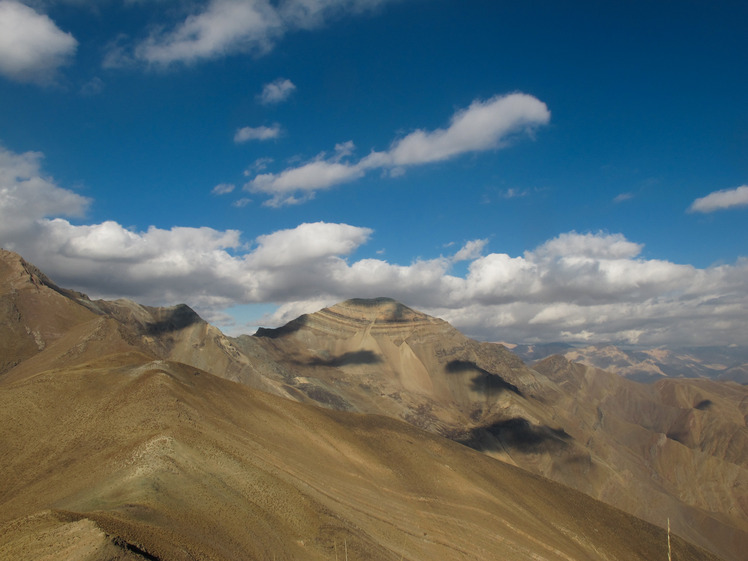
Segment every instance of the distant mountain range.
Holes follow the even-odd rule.
[[[261,329],[253,336],[227,337],[185,305],[164,308],[144,307],[128,300],[96,301],[60,287],[15,253],[0,250],[0,482],[0,559],[160,559],[382,559],[386,560],[539,559],[666,559],[668,519],[672,526],[673,559],[739,561],[748,547],[748,388],[733,382],[665,377],[645,385],[555,354],[529,366],[502,345],[472,341],[444,322],[389,299],[350,300],[297,319],[278,329]]]
[[[634,349],[627,349],[612,345],[574,345],[563,343],[531,344],[533,345],[502,343],[529,364],[555,354],[561,355],[569,360],[609,371],[634,380],[645,382],[651,382],[666,376],[693,378],[703,377],[717,380],[734,381],[743,384],[748,384],[748,345],[741,346]]]

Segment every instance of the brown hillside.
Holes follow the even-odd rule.
[[[74,293],[60,289],[36,268],[22,259],[17,254],[0,249],[0,332],[0,376],[24,360],[35,355],[56,341],[68,330],[77,325],[93,320],[96,315],[71,299]]]
[[[98,506],[71,504],[53,489],[91,488],[92,496],[103,496],[121,486],[105,457],[134,453],[160,434],[134,425],[125,418],[141,419],[147,428],[181,426],[179,436],[169,435],[189,450],[187,473],[215,474],[220,496],[235,496],[233,476],[222,470],[232,462],[224,456],[215,466],[204,454],[220,435],[207,430],[205,449],[197,428],[183,441],[183,420],[209,418],[220,426],[232,406],[202,395],[192,411],[182,409],[196,397],[187,394],[226,384],[224,393],[247,391],[225,381],[229,379],[276,395],[344,411],[385,415],[472,446],[495,458],[564,483],[662,526],[671,517],[675,532],[729,560],[739,560],[748,544],[746,524],[746,389],[734,384],[704,384],[666,380],[656,386],[645,386],[563,360],[550,359],[532,371],[502,346],[471,341],[446,323],[387,299],[349,301],[298,319],[279,330],[263,330],[255,337],[228,338],[186,306],[151,308],[128,301],[91,301],[83,295],[61,289],[15,254],[2,252],[0,262],[0,304],[4,371],[0,373],[0,396],[8,405],[0,446],[6,451],[9,481],[22,481],[20,496],[0,495],[1,512],[17,513],[6,519],[23,544],[27,533],[43,544],[85,542],[100,555],[136,555],[138,547],[121,549],[99,518],[80,519],[80,512],[98,511]],[[123,379],[170,379],[167,401],[156,400]],[[326,419],[390,424],[384,419],[319,412]],[[168,529],[171,510],[149,495],[159,506],[160,517],[142,519]],[[301,450],[316,437],[306,432],[301,440],[275,432],[273,438],[296,443]],[[119,501],[116,492],[110,506],[117,511],[139,500]],[[130,410],[132,389],[146,410]],[[287,402],[250,392],[252,401]],[[391,506],[409,514],[420,502]],[[426,455],[423,468],[412,467],[414,478],[427,476],[418,469],[430,469]],[[208,513],[190,503],[198,520]],[[167,378],[147,376],[142,372],[163,371]],[[442,442],[423,435],[409,441]],[[89,449],[88,435],[96,435],[94,449]],[[398,472],[396,464],[376,470]],[[167,539],[159,529],[154,544]],[[118,453],[114,443],[120,440],[125,447]],[[480,458],[465,448],[466,458]],[[65,468],[59,481],[56,466]],[[206,371],[226,380],[212,380]],[[346,489],[358,494],[350,481]],[[202,378],[214,381],[203,387]]]
[[[161,561],[196,559],[343,559],[347,549],[347,559],[441,559],[650,560],[666,556],[666,532],[550,481],[533,476],[461,446],[387,418],[323,410],[261,393],[181,364],[161,361],[111,362],[107,359],[70,369],[41,372],[9,384],[0,382],[0,441],[5,452],[0,460],[3,487],[0,502],[0,559],[157,559]],[[717,559],[673,537],[674,555],[682,560]]]
[[[285,373],[284,388],[298,399],[337,409],[384,414],[469,445],[503,461],[556,480],[662,526],[669,517],[680,534],[734,561],[740,560],[748,544],[748,431],[745,424],[748,390],[735,384],[670,379],[652,387],[554,356],[530,369],[501,345],[473,342],[443,321],[421,314],[389,299],[351,300],[300,318],[277,330],[260,330],[251,343],[261,345]],[[239,338],[236,346],[248,346],[249,338]]]

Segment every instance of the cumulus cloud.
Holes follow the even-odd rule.
[[[449,321],[470,335],[487,340],[620,342],[635,344],[716,344],[739,343],[741,322],[746,320],[748,259],[739,260],[736,264],[704,269],[658,260],[640,259],[641,245],[629,241],[619,234],[570,232],[561,235],[518,257],[498,252],[481,255],[484,245],[482,239],[468,243],[453,256],[417,261],[408,265],[395,265],[380,259],[361,259],[351,263],[328,254],[324,268],[304,267],[315,271],[302,281],[315,287],[307,299],[301,298],[306,289],[292,284],[279,287],[289,297],[274,300],[282,304],[274,315],[264,319],[277,325],[289,320],[291,314],[311,312],[345,298],[387,295]],[[471,260],[467,275],[460,277],[451,274],[451,264],[463,257]]]
[[[689,211],[696,212],[708,213],[720,210],[738,207],[748,206],[748,185],[744,185],[733,189],[726,189],[713,192],[706,196],[695,200],[689,208]]]
[[[77,49],[77,40],[69,33],[62,31],[47,15],[38,13],[33,9],[15,0],[0,0],[0,74],[17,81],[45,84],[53,82],[58,68],[67,64]]]
[[[359,246],[366,242],[372,233],[370,229],[356,227],[344,224],[317,223],[304,224],[292,229],[283,230],[266,235],[262,235],[257,238],[258,247],[248,255],[247,262],[254,267],[266,269],[275,269],[291,266],[303,266],[308,263],[351,253]]]
[[[621,234],[579,234],[575,232],[561,234],[555,238],[546,242],[536,249],[532,254],[544,257],[563,256],[567,259],[582,258],[591,258],[596,260],[605,259],[630,258],[634,257],[640,253],[642,249],[641,244],[630,242]]]
[[[0,235],[7,239],[22,236],[35,225],[37,220],[52,216],[62,216],[79,217],[84,215],[91,201],[71,191],[58,187],[53,180],[42,175],[40,167],[42,154],[37,152],[29,152],[17,154],[0,146]]]
[[[471,240],[450,255],[395,265],[382,258],[356,257],[356,252],[376,236],[370,228],[347,224],[317,222],[261,234],[246,241],[238,230],[221,231],[205,227],[150,228],[137,232],[112,221],[78,226],[63,217],[82,215],[91,202],[41,174],[39,153],[18,154],[2,149],[0,153],[0,245],[18,252],[44,270],[61,285],[81,290],[95,297],[129,297],[145,304],[163,305],[186,302],[208,317],[215,318],[234,305],[272,302],[279,308],[262,320],[274,327],[296,316],[348,298],[390,296],[423,311],[444,318],[469,335],[483,339],[521,342],[574,341],[627,343],[645,345],[707,345],[742,344],[748,316],[748,258],[741,258],[736,263],[705,268],[642,257],[643,245],[627,239],[623,234],[602,232],[565,232],[517,256],[489,250],[487,240]],[[467,262],[467,272],[458,276],[454,270],[456,262]]]
[[[549,122],[550,113],[545,104],[532,96],[526,94],[517,93],[504,96],[497,96],[485,101],[476,100],[470,106],[455,113],[447,128],[430,131],[417,130],[392,143],[388,151],[380,152],[374,151],[357,161],[350,162],[343,159],[352,153],[352,142],[337,145],[335,155],[330,158],[319,156],[313,161],[275,173],[259,174],[245,185],[245,189],[251,192],[268,194],[272,197],[266,204],[277,206],[302,202],[314,196],[315,192],[358,179],[372,169],[384,169],[397,176],[407,166],[420,165],[450,159],[466,153],[484,151],[504,147],[512,136],[530,131]]]
[[[268,140],[278,138],[281,133],[281,129],[280,125],[276,123],[270,127],[265,126],[253,127],[244,127],[237,130],[234,137],[234,143],[242,143],[251,140]]]
[[[167,65],[178,62],[187,63],[239,53],[263,54],[271,50],[277,40],[289,32],[299,29],[310,29],[324,24],[331,19],[348,14],[355,14],[381,5],[393,0],[289,0],[279,3],[273,3],[268,0],[212,0],[206,3],[199,3],[196,11],[172,28],[161,28],[137,45],[134,52],[136,58],[152,64]]]
[[[258,97],[260,102],[265,105],[276,104],[286,100],[293,92],[297,88],[289,79],[279,78],[274,81],[264,85],[262,92]]]

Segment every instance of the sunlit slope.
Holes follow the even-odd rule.
[[[560,359],[549,360],[531,370],[502,346],[471,341],[448,324],[387,299],[349,301],[301,318],[278,330],[265,330],[255,337],[228,338],[184,305],[162,308],[143,306],[127,300],[91,301],[84,295],[60,288],[11,251],[0,253],[0,291],[3,369],[0,379],[6,388],[45,372],[73,372],[94,366],[103,370],[127,369],[159,360],[175,362],[281,396],[334,409],[392,417],[468,445],[505,462],[559,481],[661,526],[670,518],[675,532],[731,561],[740,561],[748,545],[746,451],[746,389],[738,385],[679,380],[648,386]],[[70,541],[89,525],[77,524],[53,534]],[[33,520],[41,528],[61,522],[51,515]]]
[[[289,395],[276,380],[276,365],[265,357],[259,345],[253,352],[240,353],[221,331],[208,324],[186,305],[167,307],[149,307],[124,299],[114,301],[90,300],[86,295],[59,287],[35,267],[13,252],[0,250],[0,375],[19,377],[26,373],[54,367],[71,366],[99,357],[127,352],[146,355],[152,358],[171,359],[190,364],[236,381],[280,395]]]
[[[656,521],[670,518],[674,528],[694,541],[729,558],[740,560],[748,544],[748,431],[745,420],[748,415],[748,389],[733,383],[722,383],[701,379],[666,379],[651,385],[639,384],[613,374],[555,356],[535,365],[535,369],[557,384],[560,390],[553,395],[554,409],[568,434],[576,441],[584,441],[587,454],[580,463],[580,478],[550,471],[545,474],[562,480],[591,495],[646,519]]]
[[[494,457],[563,483],[664,527],[669,517],[680,534],[734,561],[740,561],[748,545],[748,435],[744,419],[748,413],[748,389],[737,384],[690,380],[665,380],[656,385],[644,385],[554,356],[530,369],[502,346],[472,341],[444,322],[385,298],[369,300],[351,300],[299,318],[277,330],[261,330],[250,342],[261,345],[288,373],[284,387],[299,400],[313,401],[332,408],[384,414],[464,443]],[[237,348],[249,343],[251,338],[239,338]]]
[[[307,398],[340,409],[359,411],[378,411],[405,419],[417,426],[442,433],[451,432],[508,407],[521,397],[520,385],[530,386],[542,383],[518,358],[501,347],[479,343],[467,338],[446,322],[411,309],[393,300],[381,298],[370,300],[350,300],[299,318],[277,330],[261,330],[251,340],[254,345],[262,345],[273,359],[295,375],[286,380],[287,387],[302,399]],[[237,346],[241,346],[251,338],[237,339]]]
[[[346,547],[349,559],[564,559],[657,559],[666,556],[666,532],[569,489],[392,419],[325,410],[264,394],[182,364],[158,361],[124,364],[107,358],[70,369],[45,371],[6,383],[0,381],[0,439],[4,453],[0,459],[0,558],[51,559],[55,542],[69,559],[326,559],[343,558]],[[716,559],[674,537],[673,546],[676,559]]]
[[[40,271],[14,253],[0,249],[0,321],[0,375],[27,359],[34,356],[51,345],[72,328],[91,321],[97,317],[94,313],[75,302],[72,297],[74,293],[59,288]]]

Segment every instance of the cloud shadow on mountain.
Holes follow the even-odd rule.
[[[158,315],[165,315],[154,322],[150,322],[145,325],[145,331],[147,335],[154,336],[179,331],[204,320],[193,310],[188,306],[184,305],[180,305],[171,310],[166,309]]]
[[[454,374],[468,372],[476,372],[476,376],[471,379],[471,389],[475,391],[490,395],[494,395],[506,391],[510,391],[521,396],[523,395],[517,386],[506,381],[502,377],[497,374],[492,373],[478,366],[475,362],[466,360],[451,360],[445,367],[447,373]]]
[[[713,402],[712,401],[708,399],[704,399],[694,406],[695,409],[700,410],[706,410],[711,408],[713,404]]]
[[[383,363],[383,358],[372,351],[368,350],[362,350],[360,351],[348,352],[343,354],[327,358],[316,357],[310,360],[307,364],[314,366],[326,366],[337,367],[351,365],[369,365]]]
[[[461,443],[477,450],[492,450],[497,451],[503,448],[508,448],[526,453],[535,453],[562,449],[568,447],[571,436],[561,428],[552,428],[545,425],[533,425],[526,419],[519,417],[515,417],[472,429],[467,436],[456,440]]]

